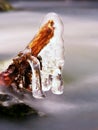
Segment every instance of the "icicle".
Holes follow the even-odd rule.
[[[45,96],[42,91],[42,87],[40,73],[40,67],[39,60],[35,57],[32,56],[32,60],[28,60],[29,63],[32,71],[32,79],[31,83],[32,81],[31,87],[32,85],[32,93],[35,98],[41,98],[45,97]]]
[[[51,87],[51,78],[50,80],[51,76],[50,78],[49,74],[45,73],[47,74],[43,73],[41,74],[42,78],[42,90],[45,91],[49,91]],[[48,71],[48,70],[47,69],[47,71]]]
[[[43,91],[49,91],[47,90],[51,89],[53,93],[57,94],[61,94],[63,91],[63,87],[61,75],[64,63],[64,49],[63,32],[63,28],[64,30],[63,24],[61,20],[57,14],[53,13],[48,13],[50,14],[47,14],[42,23],[43,26],[48,20],[53,20],[54,24],[54,28],[55,28],[54,32],[54,36],[53,37],[50,41],[49,43],[39,54],[42,58],[42,72],[41,70],[42,78],[42,87]],[[51,78],[48,77],[51,76]]]
[[[61,75],[60,69],[55,69],[52,76],[52,84],[51,91],[55,94],[62,94],[63,92],[63,83]]]

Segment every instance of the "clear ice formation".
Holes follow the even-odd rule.
[[[36,98],[40,98],[44,97],[44,92],[47,91],[51,90],[54,94],[62,94],[63,92],[63,86],[62,75],[62,71],[64,64],[64,47],[63,32],[63,28],[64,30],[63,24],[61,20],[57,14],[55,13],[48,13],[45,17],[43,21],[42,22],[41,26],[45,24],[47,21],[52,20],[53,20],[55,29],[53,38],[51,39],[47,46],[42,49],[38,56],[41,56],[42,60],[41,62],[42,64],[42,69],[40,69],[40,63],[37,64],[39,68],[40,72],[40,75],[36,75],[35,71],[37,71],[37,69],[32,64],[30,60],[29,62],[32,69],[32,92],[34,97]],[[37,62],[39,62],[38,59]]]
[[[62,94],[63,92],[63,88],[62,71],[64,64],[64,51],[63,28],[64,30],[63,24],[59,16],[55,13],[48,13],[42,22],[41,27],[47,23],[49,21],[53,21],[54,34],[53,36],[47,45],[41,50],[37,56],[37,57],[33,55],[32,56],[31,49],[27,47],[27,48],[18,55],[14,60],[14,65],[9,66],[9,70],[8,70],[1,74],[2,75],[3,75],[4,81],[8,78],[9,79],[10,79],[9,75],[11,69],[12,75],[14,75],[15,76],[13,68],[14,66],[14,69],[18,72],[15,74],[17,74],[15,78],[11,84],[8,86],[12,86],[13,91],[11,91],[12,94],[14,98],[14,101],[13,98],[12,98],[11,102],[15,103],[15,101],[18,102],[18,98],[20,97],[21,93],[19,88],[23,89],[22,90],[30,88],[30,93],[32,90],[32,94],[34,98],[38,98],[39,99],[45,97],[45,91],[49,91],[50,90],[55,94]],[[22,60],[25,60],[26,66],[28,61],[30,67],[26,67],[24,63],[23,65],[24,61],[22,63]],[[5,88],[7,93],[8,90],[5,87],[0,87],[0,93]],[[22,70],[21,66],[23,67],[23,72],[21,71],[20,73],[20,67]],[[15,69],[15,64],[18,65],[17,69]],[[25,95],[28,93],[24,92],[21,94]],[[17,95],[15,98],[15,93],[17,93]],[[1,84],[2,82],[2,76],[1,77]],[[4,102],[3,105],[5,105]],[[29,71],[28,68],[30,69]],[[19,63],[21,62],[21,64]],[[12,68],[10,68],[11,66]],[[29,76],[30,74],[30,78]],[[23,100],[22,98],[21,100]],[[7,105],[11,103],[9,103]],[[26,83],[27,82],[29,83]]]

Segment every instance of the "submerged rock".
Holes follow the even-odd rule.
[[[26,117],[30,115],[36,115],[37,117],[38,114],[36,110],[32,108],[25,104],[21,103],[20,104],[16,104],[9,106],[10,107],[0,105],[0,116],[11,118],[13,117],[14,118],[19,118],[17,119],[21,118]]]

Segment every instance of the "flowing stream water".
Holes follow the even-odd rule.
[[[53,129],[60,130],[98,130],[98,60],[97,62],[98,56],[98,3],[83,4],[83,6],[80,4],[74,3],[70,5],[68,2],[66,6],[66,4],[62,2],[53,2],[53,4],[50,2],[29,2],[16,2],[12,4],[20,10],[4,13],[0,13],[0,67],[0,71],[4,69],[4,64],[7,63],[7,60],[16,56],[18,52],[24,49],[27,44],[31,40],[38,29],[41,21],[46,13],[50,12],[54,12],[58,13],[61,17],[63,21],[64,25],[64,32],[65,60],[65,64],[63,73],[64,83],[64,94],[59,96],[53,95],[50,91],[47,95],[46,99],[42,100],[35,99],[33,103],[30,99],[30,101],[25,101],[28,105],[32,106],[41,112],[41,114],[46,116],[29,116],[28,118],[21,120],[16,119],[16,120],[4,118],[0,117],[0,130],[6,130],[10,129],[15,130],[29,130],[27,129],[34,130],[55,130]]]

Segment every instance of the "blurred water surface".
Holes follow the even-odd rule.
[[[4,62],[8,59],[13,57],[20,51],[24,49],[24,48],[34,35],[36,33],[41,21],[45,14],[52,11],[58,13],[61,17],[63,21],[65,30],[64,35],[65,44],[64,42],[65,50],[65,63],[63,75],[64,79],[64,84],[65,88],[64,90],[64,94],[60,96],[52,95],[51,93],[47,94],[46,100],[35,100],[33,106],[34,104],[35,108],[44,113],[46,113],[46,116],[39,117],[35,117],[31,116],[29,118],[22,120],[11,120],[4,118],[0,118],[0,129],[5,130],[11,129],[16,130],[29,130],[27,129],[36,130],[50,130],[48,129],[55,130],[53,129],[60,130],[98,130],[98,59],[97,61],[98,52],[98,3],[77,3],[65,4],[65,2],[52,2],[54,3],[48,2],[16,2],[11,4],[16,7],[20,10],[4,13],[0,13],[0,62],[1,60],[0,68],[1,71]],[[30,101],[27,103],[31,105]]]

